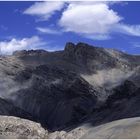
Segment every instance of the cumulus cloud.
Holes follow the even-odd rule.
[[[108,5],[107,5],[103,3],[94,3],[89,5],[79,4],[70,4],[66,10],[64,11],[60,20],[59,23],[66,31],[73,31],[79,33],[89,33],[87,34],[93,33],[98,34],[96,33],[102,34],[107,33],[111,27],[113,25],[119,22],[121,19],[117,14],[117,13],[112,10],[109,9]]]
[[[1,41],[0,44],[0,48],[1,54],[7,55],[11,55],[14,51],[19,50],[28,49],[26,50],[31,49],[35,49],[39,48],[44,45],[45,45],[45,41],[44,43],[38,36],[34,36],[30,38],[28,38],[18,39],[14,38],[8,41]]]
[[[111,5],[116,3],[106,2],[71,2],[62,14],[62,15],[59,21],[59,25],[62,27],[65,32],[74,32],[83,36],[91,39],[102,40],[110,39],[112,33],[119,33],[134,36],[140,36],[140,25],[129,25],[122,23],[123,19],[119,14],[109,7]]]
[[[69,4],[67,9],[64,11],[60,20],[59,23],[60,26],[63,27],[64,31],[69,31],[81,34],[90,38],[108,39],[108,33],[111,32],[112,27],[118,23],[122,18],[114,11],[110,9],[108,4],[104,2],[90,2],[86,3],[82,2],[77,2],[79,3],[71,3]]]
[[[60,1],[61,2],[57,1],[59,2],[53,2],[55,1],[51,2],[46,1],[44,2],[37,2],[30,7],[24,11],[24,14],[34,15],[40,17],[41,20],[48,20],[56,11],[60,11],[63,7],[64,6],[64,2]]]
[[[42,33],[47,34],[57,34],[55,35],[61,34],[61,32],[53,29],[40,27],[38,27],[35,29]]]

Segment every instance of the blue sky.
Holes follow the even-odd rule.
[[[4,54],[11,54],[14,50],[31,49],[45,49],[50,51],[59,50],[63,49],[66,42],[73,42],[75,43],[80,42],[84,42],[96,46],[109,48],[113,48],[124,51],[131,54],[140,54],[140,19],[139,15],[140,11],[140,2],[88,2],[84,1],[72,2],[32,2],[25,1],[21,2],[18,1],[14,2],[4,2],[0,1],[0,42],[1,52]]]

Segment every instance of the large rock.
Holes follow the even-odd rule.
[[[15,117],[9,116],[0,116],[0,138],[3,139],[33,139],[31,138],[36,139],[36,138],[40,139],[47,138],[48,132],[48,131],[42,128],[40,124],[27,120]]]

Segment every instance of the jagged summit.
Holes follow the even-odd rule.
[[[81,50],[88,52],[88,51],[96,49],[96,51],[101,50],[99,51],[104,50],[104,49],[105,48],[100,47],[96,47],[88,44],[87,43],[79,42],[76,44],[75,44],[71,42],[67,42],[65,46],[63,51],[67,51],[71,52],[72,50],[74,51],[75,49],[75,51],[80,49]],[[36,55],[34,54],[38,55],[40,54],[40,55],[45,53],[49,53],[47,52],[49,51],[41,49],[37,49],[35,50],[21,50],[15,51],[14,50],[13,55],[17,56],[28,55]],[[117,50],[113,49],[105,49],[106,50],[113,52],[118,52]],[[58,50],[57,52],[59,52]],[[120,52],[121,54],[121,51]]]
[[[13,55],[17,56],[30,55],[37,55],[45,53],[47,53],[47,51],[42,49],[41,50],[39,49],[37,50],[25,50],[17,51],[13,52]]]
[[[55,53],[59,54],[57,53],[74,53],[76,56],[76,52],[77,54],[82,53],[84,54],[85,53],[91,55],[89,54],[95,55],[99,55],[100,58],[103,55],[109,55],[113,57],[122,57],[120,56],[124,57],[126,55],[126,57],[131,57],[131,55],[126,54],[125,53],[114,49],[106,48],[99,47],[91,45],[88,44],[83,42],[79,42],[76,44],[75,44],[71,42],[67,42],[64,48],[64,50],[60,51],[53,52],[52,51],[53,55]],[[13,52],[14,57],[15,56],[34,55],[39,55],[51,53],[51,52],[45,51],[47,50],[40,49],[36,49],[38,50],[21,50]],[[137,57],[137,58],[140,56],[134,56],[132,57]]]
[[[71,42],[67,42],[65,46],[65,50],[73,48],[84,47],[89,47],[90,45],[86,43],[82,42],[77,42],[79,43],[75,44]],[[93,47],[93,46],[92,45],[92,47]]]
[[[18,51],[14,53],[14,56],[21,60],[24,65],[32,66],[32,67],[46,64],[50,66],[56,66],[64,69],[71,70],[75,72],[86,73],[90,74],[94,73],[98,70],[106,69],[115,68],[126,70],[131,69],[136,66],[140,65],[140,58],[139,56],[135,56],[129,55],[119,51],[112,49],[97,47],[80,42],[76,44],[75,44],[71,42],[67,42],[64,49],[65,50],[53,52],[48,52],[44,50],[31,50],[27,51],[23,50],[24,51]]]
[[[74,49],[75,48],[75,44],[71,42],[67,42],[65,46],[65,48],[64,50],[68,51],[66,50]]]

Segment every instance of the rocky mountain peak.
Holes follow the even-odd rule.
[[[71,42],[67,42],[65,46],[65,50],[64,48],[65,51],[73,50],[75,48],[75,44]]]
[[[84,55],[85,53],[89,53],[94,51],[95,47],[93,46],[91,46],[86,43],[80,42],[76,44],[69,42],[67,43],[66,43],[64,51],[65,51],[65,52],[70,54],[71,53],[73,55],[77,55],[81,54]],[[98,52],[93,52],[96,53]]]
[[[71,42],[67,42],[65,46],[65,51],[69,50],[67,51],[73,50],[84,49],[82,50],[89,48],[94,48],[94,47],[89,45],[89,44],[81,42],[79,42],[76,44],[75,44]]]
[[[17,51],[13,52],[13,55],[17,56],[21,56],[32,55],[37,55],[41,54],[46,53],[48,52],[42,49],[37,49],[39,50],[25,50]]]
[[[91,46],[89,44],[81,42],[78,42],[76,45],[76,47],[86,47]]]

